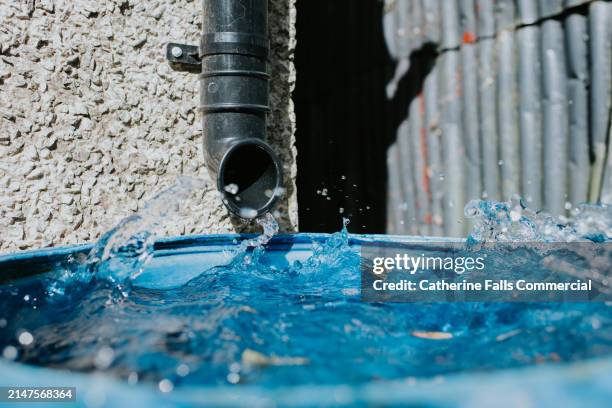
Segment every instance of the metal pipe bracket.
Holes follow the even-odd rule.
[[[168,43],[166,47],[166,59],[173,70],[177,71],[195,73],[201,73],[202,69],[201,61],[199,53],[199,48],[198,46],[175,43]]]

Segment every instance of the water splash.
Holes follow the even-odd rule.
[[[179,213],[183,203],[188,201],[196,190],[206,188],[207,182],[201,179],[183,176],[178,178],[174,184],[160,192],[152,198],[135,214],[122,219],[117,225],[101,237],[87,256],[70,257],[67,262],[48,284],[46,292],[49,297],[62,296],[70,292],[75,292],[76,287],[88,284],[94,279],[110,282],[123,298],[127,297],[130,287],[130,282],[142,273],[145,267],[152,258],[154,253],[154,244],[164,226],[171,218]]]
[[[279,226],[273,214],[267,213],[262,216],[254,220],[263,230],[261,234],[253,238],[242,240],[236,248],[225,253],[226,258],[231,259],[230,263],[237,267],[248,268],[258,263],[265,250],[265,245],[279,232]]]
[[[207,184],[204,180],[188,177],[180,177],[172,186],[162,191],[147,202],[143,208],[135,214],[123,219],[112,229],[104,234],[86,257],[76,258],[72,257],[48,285],[47,294],[51,296],[63,295],[78,285],[87,284],[93,279],[110,282],[112,287],[118,291],[120,297],[111,296],[116,300],[127,297],[131,288],[131,282],[141,274],[154,255],[154,245],[163,227],[171,218],[179,213],[182,205],[190,199],[195,190],[204,188]],[[235,263],[242,263],[246,266],[256,263],[264,252],[264,247],[280,229],[278,223],[272,214],[267,213],[254,221],[264,230],[261,234],[253,238],[243,240],[235,250],[228,252],[227,256]]]
[[[341,231],[333,234],[322,243],[313,242],[313,255],[307,259],[304,263],[298,261],[291,266],[295,270],[315,270],[325,265],[333,267],[343,263],[347,254],[352,255],[356,252],[349,247],[349,234],[347,228],[350,219],[343,218],[343,226]]]
[[[501,202],[478,200],[472,200],[466,206],[464,212],[467,217],[473,220],[474,226],[467,239],[468,243],[491,242],[571,242],[585,240],[596,242],[603,242],[612,238],[612,207],[607,205],[592,205],[584,204],[571,211],[571,217],[555,217],[547,213],[531,210],[520,198],[514,198],[507,202]]]
[[[257,248],[265,246],[279,230],[279,226],[274,216],[270,213],[265,213],[261,218],[256,219],[256,223],[263,228],[263,233],[254,238],[245,240],[241,242],[238,252],[243,252],[252,247]]]
[[[359,253],[350,243],[346,219],[341,231],[313,244],[312,255],[302,261],[266,263],[264,248],[279,228],[270,214],[256,221],[265,230],[261,236],[236,242],[233,263],[209,269],[180,287],[164,290],[134,286],[123,302],[108,303],[106,296],[110,290],[104,280],[96,280],[76,299],[61,298],[50,307],[42,299],[38,311],[22,301],[24,292],[38,297],[36,282],[25,282],[13,295],[0,296],[0,308],[11,318],[4,324],[7,335],[0,335],[0,348],[9,360],[85,372],[101,371],[133,383],[137,381],[156,384],[161,393],[206,385],[247,384],[273,388],[285,385],[328,384],[358,387],[378,379],[434,378],[439,375],[523,366],[546,361],[573,361],[611,354],[611,306],[603,303],[574,304],[478,303],[373,304],[358,300],[361,281]],[[475,239],[525,240],[556,235],[556,228],[582,236],[609,230],[609,214],[597,207],[585,207],[570,221],[564,222],[536,213],[520,203],[472,202],[465,211],[476,218]],[[98,271],[118,267],[128,279],[141,270],[152,253],[151,225],[161,225],[160,215],[169,216],[172,212],[162,198],[148,215],[156,218],[153,224],[129,219],[107,234],[89,258]],[[523,268],[540,268],[538,259],[525,264]],[[502,274],[507,267],[506,263],[497,270]],[[175,192],[165,199],[174,200]],[[24,327],[31,336],[23,335]]]
[[[507,202],[473,200],[464,208],[465,215],[473,220],[474,226],[467,238],[467,245],[487,243],[491,244],[509,242],[526,245],[542,256],[541,263],[549,269],[557,272],[562,275],[570,275],[582,279],[590,279],[600,284],[600,291],[612,294],[612,284],[608,279],[609,262],[612,257],[610,246],[575,245],[550,246],[538,245],[542,243],[555,243],[586,242],[603,243],[612,239],[612,207],[605,205],[593,205],[583,204],[572,210],[570,217],[555,217],[548,213],[531,210],[520,198],[514,198]],[[507,247],[499,246],[495,251],[510,251]],[[574,255],[574,261],[567,261],[570,253]],[[575,264],[577,258],[585,261],[579,265]],[[508,253],[508,259],[512,259],[512,253]]]
[[[145,266],[153,256],[154,244],[164,223],[170,218],[179,212],[180,206],[189,199],[196,189],[206,188],[207,183],[200,179],[189,177],[180,177],[173,185],[159,193],[146,203],[143,209],[136,214],[123,219],[117,226],[102,236],[88,256],[87,262],[94,270],[96,277],[107,279],[120,285],[124,284],[142,273]]]
[[[348,285],[357,289],[359,283],[350,267],[345,269],[347,265],[359,265],[359,254],[357,250],[350,246],[350,236],[347,229],[348,220],[344,218],[344,224],[341,230],[320,241],[312,240],[312,254],[304,260],[296,260],[287,265],[282,269],[270,266],[265,257],[266,253],[266,244],[276,231],[276,222],[271,215],[259,221],[260,225],[264,225],[264,234],[249,240],[245,240],[234,250],[226,254],[231,260],[227,266],[233,275],[244,275],[244,279],[260,279],[264,281],[270,281],[278,279],[288,279],[292,285],[299,285],[302,278],[307,278],[307,282],[302,282],[302,289],[306,291],[311,279],[319,279],[327,282],[326,286],[330,291]],[[339,271],[323,279],[319,275],[328,274],[331,269]],[[326,290],[323,286],[311,289],[315,292]]]
[[[7,356],[20,362],[84,372],[102,371],[131,383],[136,381],[155,386],[164,392],[179,391],[184,387],[243,384],[264,389],[293,385],[324,384],[358,387],[379,380],[430,379],[440,375],[524,366],[544,362],[568,362],[608,355],[612,351],[610,306],[603,303],[428,303],[418,304],[361,302],[358,295],[361,282],[359,253],[351,246],[346,224],[343,229],[314,245],[313,254],[305,260],[286,265],[284,256],[276,254],[277,263],[263,257],[252,265],[230,264],[210,269],[181,286],[169,289],[151,289],[135,286],[123,302],[107,303],[109,286],[96,281],[76,300],[63,298],[49,307],[42,298],[38,311],[20,300],[25,292],[38,297],[36,282],[25,281],[15,296],[0,296],[0,309],[11,317],[0,331],[0,350],[6,349]],[[21,329],[27,329],[34,339],[29,347],[18,342]],[[523,268],[540,268],[532,258]],[[244,252],[251,255],[262,247],[250,246]],[[503,273],[508,267],[503,263],[497,271]]]

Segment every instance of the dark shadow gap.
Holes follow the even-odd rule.
[[[350,219],[349,231],[356,233],[385,233],[386,222],[387,184],[386,152],[389,145],[394,142],[399,124],[407,118],[409,102],[420,94],[424,79],[436,58],[436,47],[429,43],[411,56],[410,70],[403,78],[392,102],[386,99],[385,88],[395,69],[395,64],[388,54],[384,41],[382,23],[383,3],[377,0],[363,0],[357,8],[353,0],[311,0],[298,3],[296,64],[297,82],[294,98],[297,120],[298,175],[297,180],[300,232],[334,232],[341,229],[343,216]]]

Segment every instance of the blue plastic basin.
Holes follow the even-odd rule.
[[[527,363],[514,366],[503,363],[508,358],[499,354],[500,368],[496,369],[496,360],[478,344],[468,325],[449,343],[410,338],[407,331],[405,342],[397,331],[389,332],[385,322],[380,321],[378,334],[360,332],[359,342],[346,342],[347,351],[331,342],[340,361],[353,346],[352,355],[362,353],[362,345],[380,341],[380,350],[390,351],[388,361],[362,359],[362,365],[379,364],[390,375],[367,380],[349,373],[357,368],[352,360],[345,368],[346,375],[337,374],[328,381],[312,382],[302,379],[318,363],[317,348],[309,349],[298,341],[296,348],[311,359],[311,367],[268,368],[277,375],[299,371],[292,383],[269,384],[271,379],[260,373],[252,382],[232,384],[215,379],[177,384],[172,392],[160,393],[157,380],[130,385],[121,376],[98,371],[81,373],[60,368],[54,369],[29,362],[25,364],[0,359],[0,386],[73,386],[77,388],[77,402],[65,406],[128,406],[135,407],[211,405],[269,406],[274,405],[301,406],[362,404],[367,405],[476,406],[606,406],[612,396],[612,359],[602,352],[594,352],[595,357],[579,358],[558,362],[545,358],[538,364]],[[228,264],[227,251],[247,236],[215,235],[165,239],[157,242],[155,256],[144,272],[134,280],[134,286],[148,295],[169,293],[199,279],[205,273]],[[71,247],[27,252],[0,257],[0,294],[5,297],[11,291],[18,293],[22,284],[46,286],[67,260],[89,252],[91,244]],[[313,253],[313,243],[325,243],[331,236],[324,234],[275,235],[259,262],[276,270],[286,270],[297,262],[306,263]],[[323,319],[336,328],[336,319],[344,313],[345,298],[324,294],[304,304],[305,319]],[[441,241],[437,239],[385,236],[365,236],[349,235],[347,245],[357,253],[363,243],[414,242]],[[369,308],[386,308],[393,319],[404,314],[406,327],[417,327],[421,322],[413,320],[418,316],[420,304],[401,305],[368,305]],[[452,313],[469,313],[468,307],[486,317],[487,305],[433,305],[431,321],[448,319]],[[38,329],[51,330],[34,310],[14,307],[6,319],[22,319],[36,338]],[[440,361],[428,360],[428,352],[448,357],[451,362],[461,361],[464,366],[484,355],[488,359],[464,370],[453,368],[442,374],[433,375],[432,366],[441,365]],[[397,356],[384,345],[393,336],[393,344],[410,344],[426,358]],[[538,334],[534,328],[515,338],[512,346],[491,340],[491,344],[501,350],[515,350]],[[263,286],[258,280],[253,299],[282,294],[283,287]],[[430,374],[402,376],[398,367],[411,361],[419,362],[414,368]],[[504,329],[493,324],[478,328],[479,337],[490,332],[491,339]],[[353,328],[368,325],[365,316],[356,313],[353,317]],[[506,310],[498,305],[495,310],[509,317],[508,328],[512,325],[513,304]],[[229,284],[228,299],[245,294]],[[605,327],[609,343],[599,341],[597,346],[606,350],[611,341],[609,326]],[[9,342],[10,333],[0,328],[0,344]],[[251,316],[252,320],[273,318],[270,313]],[[356,309],[365,307],[356,300],[350,300]],[[228,324],[242,325],[244,320],[229,320]],[[147,314],[142,319],[156,319],[155,314]],[[337,325],[338,333],[351,329]],[[574,314],[585,312],[577,305]],[[77,309],[75,316],[87,320]],[[544,311],[550,317],[559,311]],[[404,358],[400,365],[390,360]],[[199,291],[206,292],[206,286],[197,286]],[[312,336],[311,342],[325,341]],[[397,329],[397,320],[388,323]],[[239,326],[232,331],[241,334]],[[586,348],[592,347],[587,343],[579,346]],[[260,351],[265,351],[266,338]],[[75,301],[75,307],[84,304]]]

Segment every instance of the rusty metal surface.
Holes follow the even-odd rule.
[[[402,182],[401,190],[388,195],[388,225],[392,232],[458,236],[465,234],[469,227],[463,219],[463,206],[471,199],[486,198],[499,200],[519,195],[532,207],[565,216],[569,207],[585,202],[612,202],[612,154],[610,154],[612,67],[612,0],[386,0],[385,5],[384,28],[389,49],[395,60],[404,60],[401,75],[414,75],[401,80],[417,81],[419,67],[410,66],[411,56],[422,51],[427,44],[435,46],[433,67],[425,72],[420,91],[412,100],[404,101],[407,115],[401,133],[409,142],[399,142],[394,159],[388,162],[389,174]],[[402,225],[397,218],[402,213]]]

